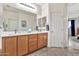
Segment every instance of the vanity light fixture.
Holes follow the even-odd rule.
[[[34,5],[29,3],[30,4],[24,3],[19,3],[22,5],[33,9],[37,9],[36,8]]]
[[[20,4],[30,8],[35,9],[35,8],[31,6],[24,3],[20,3]]]
[[[18,3],[15,5],[19,7],[17,8],[24,10],[37,14],[37,6],[31,3]]]

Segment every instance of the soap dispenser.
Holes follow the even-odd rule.
[[[38,31],[38,26],[36,26],[36,31]]]
[[[47,23],[46,27],[46,31],[49,31],[49,25]]]

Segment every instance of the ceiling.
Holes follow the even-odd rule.
[[[47,3],[33,3],[34,5],[38,6],[42,6]]]

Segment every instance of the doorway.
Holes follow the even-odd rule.
[[[75,20],[71,20],[71,36],[75,36]]]
[[[75,36],[75,20],[69,20],[69,36]]]

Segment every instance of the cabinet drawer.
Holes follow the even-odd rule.
[[[42,38],[44,38],[43,35],[44,34],[38,34],[38,48],[42,48],[44,45],[44,39]]]
[[[48,46],[47,45],[48,34],[46,33],[44,33],[44,46]]]
[[[40,38],[44,38],[43,37],[44,34],[38,34],[39,39]]]
[[[33,52],[33,51],[37,50],[37,42],[31,42],[33,43],[29,43],[29,52]]]
[[[37,35],[29,35],[29,52],[32,52],[36,50],[37,48]]]
[[[37,45],[32,45],[34,46],[29,46],[29,52],[33,52],[33,51],[37,50]]]
[[[32,39],[37,38],[37,35],[33,34],[34,35],[29,35],[29,39]]]
[[[32,46],[37,44],[37,41],[31,41],[30,43],[29,41],[29,46]]]
[[[37,41],[37,38],[32,38],[34,39],[29,39],[29,42]]]

